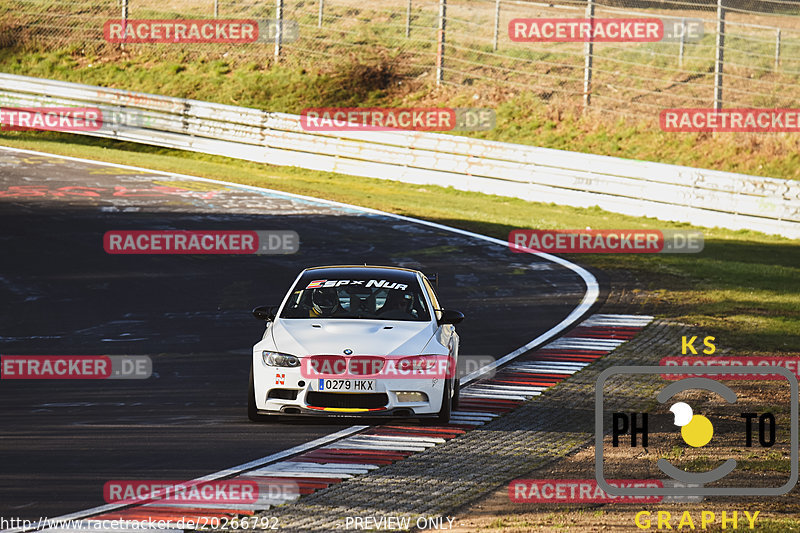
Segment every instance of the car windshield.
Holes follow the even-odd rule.
[[[335,318],[412,321],[430,321],[430,315],[420,288],[416,280],[410,281],[406,279],[398,280],[379,278],[347,279],[314,279],[304,276],[293,289],[285,307],[280,314],[280,318],[296,319],[307,318]]]

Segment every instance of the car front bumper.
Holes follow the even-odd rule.
[[[300,368],[274,367],[265,365],[259,355],[253,355],[255,403],[258,411],[263,414],[276,414],[318,416],[330,416],[421,417],[437,415],[441,408],[446,379],[441,377],[409,378],[375,378],[368,376],[342,376],[342,379],[375,380],[375,390],[367,393],[339,392],[324,392],[319,390],[319,379],[304,377]],[[423,393],[426,398],[422,401],[401,401],[397,394],[401,392]]]

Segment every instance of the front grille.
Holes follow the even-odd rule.
[[[376,374],[383,370],[385,363],[385,358],[378,356],[353,356],[348,362],[348,370],[351,375],[369,375]]]
[[[344,357],[336,355],[315,355],[307,358],[308,362],[307,371],[315,375],[336,375],[345,373],[347,370],[347,361]]]
[[[388,395],[385,393],[333,393],[309,391],[306,395],[306,401],[309,405],[317,407],[352,408],[379,408],[388,405]]]
[[[288,400],[296,400],[298,394],[298,390],[284,389],[271,389],[268,394],[267,398],[272,398]]]

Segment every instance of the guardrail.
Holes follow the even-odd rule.
[[[611,212],[691,223],[700,226],[753,230],[800,239],[800,182],[534,147],[427,132],[391,131],[307,132],[302,129],[299,116],[212,103],[0,73],[0,105],[5,107],[90,106],[99,108],[107,121],[100,130],[75,133],[206,153],[266,163],[428,185],[451,186],[458,189],[580,207],[598,206]]]

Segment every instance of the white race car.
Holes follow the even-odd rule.
[[[454,326],[465,318],[461,312],[443,309],[429,280],[421,272],[402,268],[371,266],[332,266],[311,268],[302,271],[279,307],[254,308],[254,316],[267,322],[263,337],[253,348],[247,415],[254,421],[264,420],[269,415],[377,416],[431,418],[437,422],[447,422],[458,398],[457,362],[459,339]]]

